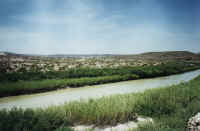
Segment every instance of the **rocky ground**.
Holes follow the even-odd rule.
[[[80,125],[72,127],[72,129],[74,129],[76,131],[91,131],[89,130],[96,131],[128,131],[130,129],[136,128],[138,127],[138,123],[139,124],[150,122],[153,122],[153,119],[149,118],[146,118],[138,117],[136,121],[130,121],[126,123],[115,125],[117,126],[111,126],[97,127],[94,125]]]
[[[200,113],[199,113],[193,117],[189,119],[188,124],[188,131],[200,131]]]

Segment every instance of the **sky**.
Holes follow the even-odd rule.
[[[184,50],[195,52],[200,52],[200,0],[0,0],[0,51],[6,51],[18,53],[39,54],[135,54],[145,52],[159,51]]]

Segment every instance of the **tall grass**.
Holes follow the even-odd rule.
[[[63,111],[59,112],[59,109],[55,110],[45,110],[39,109],[36,111],[35,111],[31,109],[22,110],[22,109],[13,108],[12,110],[8,111],[4,110],[0,111],[0,131],[51,131],[56,130],[56,129],[61,127],[65,127],[65,131],[71,131],[71,129],[69,128],[67,128],[68,123],[66,119],[65,115]]]
[[[132,80],[140,78],[136,75],[126,75],[118,76],[120,75],[116,75],[114,76],[108,76],[92,78],[67,79],[53,80],[32,81],[23,81],[12,83],[1,83],[0,86],[0,97],[17,95],[22,94],[34,93],[47,91],[59,89],[69,87],[77,87],[89,85],[93,85],[106,83],[110,83],[114,82]]]
[[[146,91],[143,95],[142,99],[138,99],[138,105],[136,109],[135,107],[135,111],[141,114],[146,116],[153,117],[155,121],[152,125],[152,123],[148,123],[144,125],[140,125],[138,129],[134,129],[129,131],[186,131],[187,129],[187,123],[190,117],[194,116],[197,112],[200,112],[200,94],[199,96],[200,88],[200,77],[197,78],[188,83],[184,83],[179,85],[164,89],[157,89]]]
[[[88,101],[79,101],[67,103],[63,104],[65,105],[47,107],[47,109],[30,109],[24,110],[18,109],[14,109],[10,111],[0,111],[0,128],[2,131],[19,130],[25,128],[32,130],[36,129],[39,130],[50,130],[54,129],[59,128],[59,130],[64,130],[64,127],[80,124],[112,125],[114,125],[120,122],[125,122],[134,119],[136,114],[151,117],[155,120],[154,124],[149,123],[149,124],[142,125],[137,129],[132,130],[135,131],[182,131],[186,130],[186,124],[189,118],[195,114],[200,111],[200,76],[195,79],[189,82],[173,86],[162,88],[148,90],[142,93],[131,94],[121,95],[116,95],[108,97],[104,97],[96,100],[92,99]]]

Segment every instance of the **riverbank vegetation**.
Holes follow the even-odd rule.
[[[181,73],[187,71],[193,70],[200,67],[200,65],[198,64],[192,63],[194,64],[183,62],[167,62],[169,63],[164,63],[157,65],[138,66],[136,67],[129,67],[107,68],[75,68],[64,71],[55,71],[43,72],[35,70],[29,71],[23,70],[25,71],[17,72],[10,72],[12,73],[2,72],[0,74],[0,82],[11,82],[24,81],[28,81],[50,79],[69,79],[73,78],[92,77],[108,76],[119,75],[128,75],[132,74],[137,75],[141,78],[146,78],[160,76],[164,76],[172,74]]]
[[[121,75],[123,76],[118,75],[114,75],[112,76],[106,76],[89,78],[89,77],[82,78],[66,79],[57,79],[51,80],[33,81],[23,81],[12,83],[8,83],[0,84],[0,97],[9,96],[11,96],[23,94],[28,94],[33,93],[44,92],[53,90],[60,89],[68,87],[72,87],[71,88],[89,85],[103,84],[106,83],[111,83],[120,81],[124,81],[137,79],[140,78],[136,75]]]
[[[143,78],[149,78],[161,76],[165,76],[184,72],[193,70],[198,69],[200,68],[200,66],[194,64],[184,63],[176,63],[172,62],[170,63],[166,63],[166,64],[146,66],[136,67],[126,67],[116,68],[110,69],[112,68],[100,69],[86,68],[74,69],[64,72],[50,72],[46,74],[41,72],[38,73],[43,75],[38,75],[37,72],[33,73],[29,72],[25,72],[21,74],[8,74],[12,76],[5,76],[1,78],[7,82],[1,82],[0,85],[0,97],[11,96],[23,94],[26,94],[42,92],[70,87],[74,88],[84,86],[101,84],[108,83],[123,81],[132,80]]]
[[[120,95],[116,95],[108,97],[104,97],[96,100],[92,99],[86,101],[82,101],[70,102],[63,105],[57,106],[52,106],[45,109],[28,109],[24,110],[15,108],[9,111],[4,110],[0,112],[0,129],[3,131],[7,131],[14,130],[12,131],[32,130],[30,131],[57,130],[55,129],[61,130],[65,128],[65,131],[72,130],[67,127],[74,125],[84,124],[107,125],[113,125],[135,119],[136,114],[144,116],[151,117],[154,119],[154,123],[150,124],[140,125],[138,129],[133,129],[133,131],[182,131],[186,130],[187,122],[189,118],[197,113],[200,109],[200,76],[189,82],[164,88],[152,89],[146,91],[142,93]]]
[[[138,101],[137,113],[147,116],[151,117],[156,121],[153,123],[149,123],[142,125],[139,126],[139,128],[130,130],[131,131],[186,131],[187,129],[187,123],[189,119],[190,118],[195,115],[200,111],[200,98],[199,94],[200,90],[200,75],[199,77],[187,83],[183,83],[177,86],[173,86],[165,89],[155,89],[146,91],[143,95],[143,99],[138,99],[137,103]]]

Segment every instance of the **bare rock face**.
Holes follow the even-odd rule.
[[[188,131],[200,131],[200,113],[199,113],[193,117],[189,119],[188,124]]]

